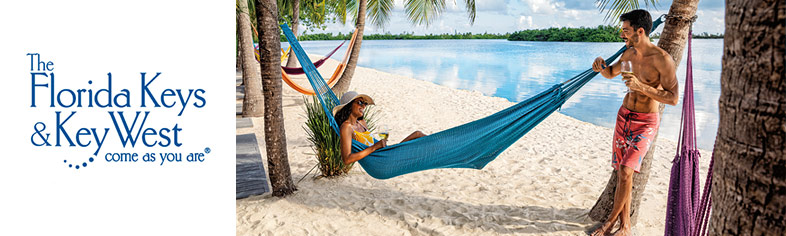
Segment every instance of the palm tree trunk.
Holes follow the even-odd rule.
[[[245,95],[243,101],[242,117],[260,117],[264,114],[262,89],[261,80],[259,72],[259,66],[254,57],[254,52],[250,18],[248,12],[249,10],[247,1],[243,0],[239,0],[238,3],[240,10],[237,16],[237,27],[238,27],[240,50],[242,66],[242,72]]]
[[[241,32],[240,34],[241,28],[240,16],[239,13],[236,17],[236,67],[236,71],[242,71],[242,54],[240,44],[240,38]]]
[[[786,3],[782,0],[726,0],[724,51],[719,104],[719,127],[714,150],[715,159],[712,195],[712,210],[710,222],[710,235],[786,235],[786,72],[784,65],[786,46]]]
[[[242,71],[242,56],[241,49],[239,45],[237,45],[236,50],[236,71]],[[238,37],[239,39],[240,35],[239,33],[240,29],[239,25],[238,23],[237,29],[238,27],[236,37]],[[239,44],[239,40],[237,43]]]
[[[332,91],[339,97],[348,90],[351,81],[357,64],[363,37],[364,27],[365,23],[367,0],[359,0],[358,13],[356,25],[356,29],[357,33],[356,40],[352,49],[346,66],[341,76],[335,85],[333,86]]]
[[[296,37],[298,36],[299,16],[299,13],[300,1],[298,0],[293,0],[292,3],[292,17],[291,28],[293,32]],[[290,51],[288,57],[288,59],[286,65],[288,67],[296,67],[297,65],[297,59],[296,57],[290,49]]]
[[[272,15],[277,12],[276,0],[256,0],[256,6],[257,20],[260,33],[259,39],[261,74],[265,108],[264,118],[265,144],[269,168],[269,175],[271,183],[273,196],[285,196],[294,192],[296,188],[292,180],[288,161],[282,104],[282,92],[280,60],[280,33],[277,22],[277,15]]]
[[[658,45],[672,56],[675,62],[675,66],[679,65],[688,36],[690,29],[690,20],[695,14],[699,0],[674,0],[669,11],[669,17],[665,23]],[[655,148],[655,144],[659,135],[656,133],[652,141],[651,147],[643,159],[639,174],[634,174],[633,181],[633,187],[631,195],[631,204],[630,210],[632,226],[636,224],[639,211],[638,209],[650,175],[651,164]],[[613,171],[605,189],[589,213],[589,217],[593,220],[603,222],[607,219],[611,212],[613,205],[614,194],[616,190],[617,182],[617,171]],[[660,103],[659,112],[661,118],[665,106]]]
[[[242,56],[241,52],[240,47],[238,47],[236,55],[236,71],[242,71]]]

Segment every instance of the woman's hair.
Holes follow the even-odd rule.
[[[343,107],[338,111],[334,117],[339,127],[348,119],[352,109],[352,107],[355,103],[354,99],[353,101]],[[363,120],[363,116],[362,116],[357,119],[359,120]]]

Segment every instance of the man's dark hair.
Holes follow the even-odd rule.
[[[638,28],[643,28],[648,37],[652,28],[652,19],[650,14],[646,10],[638,9],[622,14],[620,17],[620,21],[628,21],[631,26],[632,26],[634,30],[638,30]]]

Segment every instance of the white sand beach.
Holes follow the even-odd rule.
[[[610,166],[612,129],[583,122],[559,113],[554,113],[481,170],[467,169],[442,169],[422,171],[385,180],[372,179],[357,163],[348,175],[336,178],[312,178],[313,172],[297,185],[298,191],[284,198],[273,197],[269,194],[236,200],[237,235],[488,235],[511,234],[536,235],[586,235],[585,230],[596,223],[588,219],[587,213],[605,186],[612,170]],[[379,123],[390,126],[392,143],[396,143],[416,129],[431,134],[484,117],[514,104],[502,98],[485,96],[478,92],[453,89],[431,83],[358,66],[349,89],[372,96],[380,113]],[[635,235],[663,235],[667,190],[672,160],[676,152],[676,141],[659,138],[656,144],[650,179],[641,205],[638,223],[633,229]],[[305,121],[302,95],[283,83],[284,112],[289,160],[293,179],[296,183],[317,163],[303,128]],[[263,119],[254,118],[254,128],[238,129],[238,134],[256,132],[265,164]],[[703,185],[711,152],[702,150],[701,175]],[[338,62],[332,59],[319,69],[323,76],[330,76]],[[302,86],[309,86],[303,75],[298,80]],[[312,61],[321,57],[314,54]],[[666,107],[673,110],[681,107]]]

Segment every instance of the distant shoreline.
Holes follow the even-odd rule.
[[[486,33],[480,34],[465,33],[443,34],[436,35],[432,34],[426,35],[416,35],[408,33],[404,33],[400,34],[372,34],[363,36],[363,40],[419,40],[442,39],[507,39],[510,35],[509,33],[503,34],[490,34]],[[339,33],[338,35],[334,35],[331,33],[309,34],[304,34],[297,37],[299,41],[335,40],[349,40],[352,36],[351,32],[347,34]],[[282,35],[281,42],[286,42],[287,40]]]
[[[416,35],[408,33],[396,34],[372,34],[363,36],[363,40],[462,40],[485,39],[504,39],[510,41],[554,42],[623,42],[611,27],[604,27],[595,28],[581,28],[577,29],[567,28],[557,29],[557,28],[538,30],[530,30],[501,34],[490,34],[486,33],[480,34],[465,33],[443,34],[435,35],[431,34],[427,35]],[[351,37],[351,33],[346,34],[340,33],[336,35],[329,33],[321,33],[319,34],[305,34],[298,36],[298,41],[349,40]],[[704,33],[693,35],[693,39],[723,39],[724,35],[720,34],[713,34]],[[661,38],[659,33],[650,38],[655,39]],[[287,42],[286,38],[281,35],[281,42]]]

